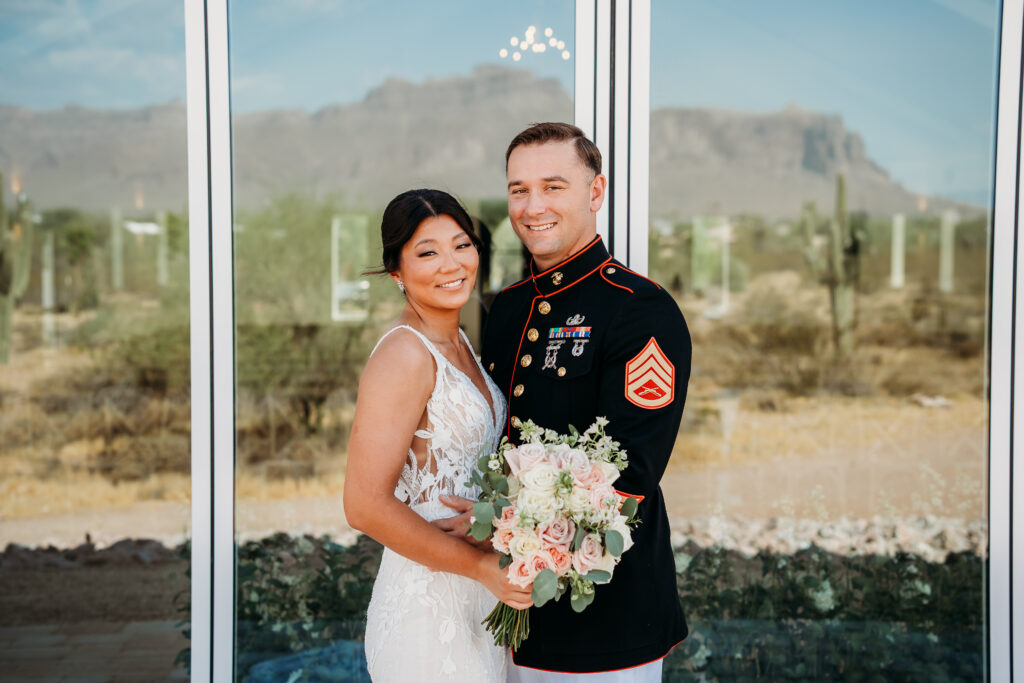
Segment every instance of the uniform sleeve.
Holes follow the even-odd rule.
[[[690,371],[692,349],[690,337],[684,318],[673,300],[664,291],[635,293],[618,313],[607,336],[602,361],[597,415],[608,417],[607,433],[617,440],[627,452],[629,464],[616,483],[616,488],[625,493],[648,497],[656,491],[672,451],[682,414]]]

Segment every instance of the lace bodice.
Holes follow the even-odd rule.
[[[407,459],[396,487],[395,496],[429,520],[451,515],[451,509],[438,502],[438,496],[451,494],[474,498],[479,492],[465,486],[471,469],[480,455],[490,452],[497,446],[505,419],[506,403],[500,391],[477,360],[477,365],[486,384],[491,400],[490,404],[471,379],[438,350],[426,336],[408,325],[399,325],[386,332],[378,343],[396,330],[408,330],[418,337],[434,358],[436,369],[435,385],[426,405],[427,428],[415,431],[415,435],[426,441],[428,459],[420,466],[413,450],[409,449]],[[468,348],[473,349],[461,329],[460,334]]]
[[[368,669],[374,683],[403,683],[407,681],[504,683],[506,679],[506,655],[481,623],[497,602],[494,596],[480,584],[464,576],[432,570],[385,547],[367,614],[365,645]],[[419,338],[434,358],[436,370],[434,387],[426,405],[427,426],[415,433],[426,441],[427,460],[420,466],[411,447],[394,494],[427,520],[453,516],[454,511],[437,500],[441,494],[453,494],[475,499],[479,491],[464,486],[479,455],[494,450],[500,437],[506,409],[506,401],[486,372],[480,367],[494,410],[472,380],[447,359],[427,338],[413,328],[402,325],[389,330],[407,329]],[[471,347],[463,333],[462,340]]]

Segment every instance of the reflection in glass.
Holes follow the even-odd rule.
[[[178,2],[113,4],[100,3],[7,3],[0,11],[5,36],[0,48],[0,187],[0,603],[0,676],[7,680],[185,679],[187,658],[190,429],[187,207],[183,9]]]
[[[693,373],[684,423],[663,486],[674,523],[680,593],[694,632],[665,667],[672,680],[983,680],[985,637],[986,332],[997,4],[900,3],[720,3],[694,1],[652,3],[650,273],[676,295],[695,339]]]
[[[385,203],[401,191],[419,187],[441,188],[460,197],[476,221],[487,248],[481,257],[477,294],[463,312],[462,325],[477,346],[486,304],[498,289],[522,277],[522,248],[508,224],[503,154],[510,138],[535,120],[573,120],[573,3],[537,1],[511,6],[465,1],[436,4],[394,1],[367,3],[232,3],[230,7],[233,126],[235,292],[237,367],[237,676],[248,681],[282,681],[295,671],[350,681],[365,677],[362,638],[365,614],[381,547],[347,528],[341,502],[348,439],[360,373],[375,341],[404,304],[390,278],[362,274],[380,263],[380,219]],[[558,51],[548,48],[547,38],[563,41]]]

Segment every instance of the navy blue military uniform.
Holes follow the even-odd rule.
[[[659,483],[670,456],[682,414],[690,370],[691,342],[684,318],[671,296],[655,283],[631,271],[610,256],[599,236],[584,248],[561,263],[540,273],[531,262],[531,277],[500,291],[493,303],[485,330],[482,362],[508,397],[509,411],[506,433],[513,442],[518,441],[517,425],[528,419],[543,427],[566,433],[570,424],[583,431],[600,415],[610,420],[606,430],[627,452],[630,463],[614,486],[621,492],[643,497],[639,507],[640,524],[633,532],[634,546],[622,556],[611,583],[597,586],[594,602],[582,613],[572,611],[568,597],[532,610],[530,635],[513,657],[518,665],[547,670],[583,673],[629,668],[659,659],[688,634],[678,597],[668,518]]]

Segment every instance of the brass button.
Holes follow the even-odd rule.
[[[512,426],[516,428],[518,428],[521,426],[521,422],[519,418],[515,416],[512,416],[510,421]]]
[[[557,271],[551,275],[552,283],[556,286],[560,284],[564,277],[562,273]]]
[[[614,267],[608,267],[605,272],[610,275],[610,274],[614,274],[616,272],[616,268]]]
[[[532,328],[527,331],[527,338],[532,342],[536,342],[539,337],[539,333],[537,329]]]
[[[543,316],[549,313],[551,309],[551,305],[546,301],[542,301],[538,306],[538,310]]]
[[[558,376],[561,377],[565,376],[566,372],[567,372],[565,367],[558,367],[557,372]]]
[[[532,362],[532,356],[526,353],[520,360],[522,367],[528,367]]]
[[[493,371],[495,366],[495,362],[491,362],[488,367],[490,371]]]
[[[514,387],[513,392],[513,396],[517,397],[521,396],[524,392],[524,385],[519,384]]]

